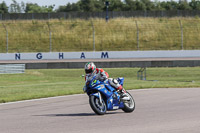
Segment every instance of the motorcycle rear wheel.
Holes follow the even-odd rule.
[[[90,96],[89,101],[91,107],[94,112],[98,115],[104,115],[105,114],[107,110],[106,105],[103,99],[102,100],[102,104],[100,103],[100,99],[99,98],[94,96]]]
[[[126,91],[127,94],[130,99],[131,100],[124,101],[124,108],[122,110],[127,113],[133,112],[135,108],[135,102],[132,96],[129,92]]]

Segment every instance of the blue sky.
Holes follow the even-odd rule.
[[[68,2],[73,3],[77,2],[79,0],[15,0],[19,3],[23,2],[22,1],[26,3],[36,3],[41,6],[51,5],[55,4],[56,8],[60,6],[61,5],[66,5]],[[7,6],[9,6],[12,2],[12,0],[4,0],[0,0],[0,4],[1,3],[4,1],[6,2]]]

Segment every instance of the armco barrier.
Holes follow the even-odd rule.
[[[0,65],[0,74],[11,74],[20,73],[24,73],[25,71],[25,64],[2,64],[4,65]]]
[[[131,67],[191,67],[200,66],[200,60],[179,60],[161,61],[163,60],[155,61],[125,61],[121,60],[123,61],[94,61],[97,66],[101,68],[114,68]],[[78,62],[74,61],[72,62],[55,62],[37,63],[26,63],[26,69],[57,69],[74,68],[84,68],[84,66],[87,61]]]
[[[172,58],[172,59],[167,61],[165,60],[153,60],[149,61],[149,60],[136,61],[132,60],[128,61],[123,61],[123,58],[120,62],[120,60],[116,61],[108,60],[109,61],[103,60],[90,60],[93,61],[98,67],[105,68],[113,68],[132,67],[195,67],[200,66],[200,60],[186,60],[188,59],[182,60],[177,60]],[[52,62],[50,59],[48,63],[48,61],[42,62],[19,62],[15,62],[9,61],[9,64],[19,64],[24,63],[26,67],[26,69],[54,69],[79,68],[84,68],[85,63],[89,61],[89,60],[78,61],[74,60],[73,61],[69,60],[66,60],[66,62],[57,60],[58,61]],[[0,63],[0,65],[3,64],[8,64],[5,61],[4,63]]]

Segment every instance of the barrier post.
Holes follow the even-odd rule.
[[[48,27],[49,31],[49,51],[52,52],[52,41],[51,28],[49,22],[47,22]]]
[[[139,50],[139,28],[137,22],[138,21],[135,21],[136,25],[137,33],[137,50]]]
[[[183,28],[181,20],[179,20],[179,23],[181,31],[181,49],[183,50],[184,49],[183,46]]]
[[[94,25],[92,20],[91,23],[93,31],[93,50],[95,53],[95,30]]]
[[[8,53],[8,31],[6,25],[3,23],[2,23],[4,28],[6,32],[6,53]]]

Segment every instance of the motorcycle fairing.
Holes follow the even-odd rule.
[[[107,108],[108,110],[112,110],[124,108],[124,103],[120,101],[120,95],[116,92],[115,91],[111,97],[107,99]]]
[[[106,88],[104,84],[100,84],[102,85],[98,85],[92,88],[93,89],[98,90],[102,95],[106,97],[107,101],[106,102],[108,111],[109,110],[111,110],[124,108],[124,103],[120,101],[120,95],[116,92],[114,88],[108,85],[106,85]],[[99,94],[97,93],[93,93],[90,95],[93,95],[99,98]],[[108,87],[109,89],[109,90],[107,89]]]

